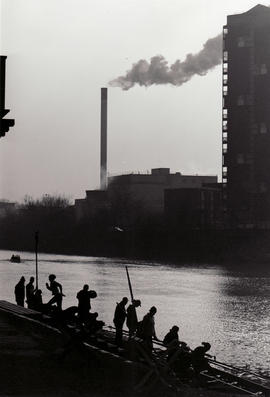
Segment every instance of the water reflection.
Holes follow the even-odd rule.
[[[45,283],[50,273],[55,273],[63,286],[66,297],[63,302],[65,307],[76,304],[76,294],[85,283],[89,283],[91,289],[95,289],[99,297],[92,302],[92,307],[106,323],[111,324],[115,305],[124,296],[129,296],[125,265],[130,266],[130,274],[135,297],[141,299],[142,307],[137,311],[140,319],[153,304],[159,309],[156,318],[157,335],[162,338],[171,326],[175,324],[180,326],[180,339],[185,340],[192,348],[204,341],[209,341],[212,345],[212,349],[219,359],[235,365],[249,364],[254,370],[263,369],[268,372],[270,365],[270,336],[269,332],[270,320],[269,314],[270,298],[270,270],[256,267],[256,269],[242,269],[238,266],[228,268],[216,266],[180,266],[139,261],[130,261],[102,258],[50,255],[42,254],[39,258],[39,285],[42,289],[45,302],[50,299],[50,292],[46,290]],[[22,274],[27,278],[35,274],[34,253],[21,253],[23,262],[19,264],[10,263],[9,259],[14,252],[0,251],[0,277],[1,299],[14,301],[13,288]]]

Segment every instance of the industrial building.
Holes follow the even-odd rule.
[[[75,199],[75,215],[77,220],[96,216],[102,213],[106,214],[110,210],[119,210],[119,207],[125,207],[124,215],[128,218],[140,210],[141,213],[164,215],[164,198],[165,190],[172,189],[200,189],[205,185],[209,185],[213,186],[217,184],[217,176],[201,175],[183,175],[179,172],[171,173],[169,168],[153,168],[150,173],[133,173],[107,177],[107,105],[108,97],[107,88],[101,88],[100,151],[100,190],[87,190],[85,199]]]
[[[197,188],[166,189],[164,196],[164,211],[167,224],[173,229],[190,230],[211,230],[222,229],[222,198],[220,184],[212,184]]]
[[[108,178],[108,185],[107,190],[92,190],[86,191],[86,198],[75,200],[75,210],[77,219],[81,219],[85,216],[90,216],[100,211],[106,210],[111,207],[112,203],[122,200],[130,203],[129,207],[130,211],[138,209],[138,205],[144,211],[150,214],[163,214],[164,210],[164,195],[165,189],[175,189],[179,188],[186,189],[188,188],[199,189],[205,184],[213,184],[213,187],[217,182],[217,176],[183,175],[179,172],[171,173],[169,168],[157,168],[151,170],[151,173],[135,173],[120,175]]]
[[[256,228],[261,229],[270,228],[270,7],[258,5],[243,14],[227,16],[227,24],[223,29],[223,117],[222,138],[223,168],[222,177],[224,213],[230,227],[237,228]]]
[[[108,192],[110,197],[120,191],[124,192],[135,200],[143,205],[144,209],[152,213],[163,213],[164,209],[164,195],[165,189],[173,189],[180,188],[184,189],[191,188],[200,188],[205,184],[217,184],[217,176],[187,175],[183,175],[179,172],[174,173],[170,173],[170,168],[153,168],[149,174],[135,174],[121,175],[110,178],[108,178]]]

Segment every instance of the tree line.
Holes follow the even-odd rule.
[[[255,231],[210,230],[189,230],[178,225],[171,227],[162,214],[155,214],[147,212],[142,204],[124,194],[120,194],[110,200],[107,206],[79,219],[76,218],[76,213],[70,199],[64,196],[50,195],[44,195],[38,199],[27,196],[22,204],[14,211],[7,211],[5,215],[1,215],[0,240],[0,248],[5,249],[23,251],[35,251],[35,232],[39,231],[39,248],[40,252],[81,255],[129,257],[136,258],[202,262],[230,260],[245,260],[255,258],[259,251],[267,256],[267,248],[270,235],[268,231]]]

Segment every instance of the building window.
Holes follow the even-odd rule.
[[[265,182],[261,182],[259,186],[259,189],[260,193],[263,193],[267,191],[267,186]]]
[[[266,134],[267,132],[267,127],[265,123],[263,122],[261,123],[260,124],[260,133],[262,134]]]
[[[257,124],[253,124],[251,128],[252,135],[253,134],[255,134],[255,136],[258,132],[258,128]]]
[[[237,155],[237,163],[240,164],[244,164],[244,154],[240,153]]]
[[[228,60],[228,51],[224,51],[223,54],[223,58],[224,62],[227,62]]]
[[[228,94],[228,86],[226,85],[224,86],[223,87],[223,96],[227,96]]]
[[[262,64],[260,68],[260,74],[263,75],[267,74],[267,68],[266,64]]]
[[[253,164],[254,163],[253,159],[254,161],[253,155],[251,154],[247,154],[246,161],[247,164]]]
[[[245,103],[244,97],[245,96],[241,95],[239,97],[238,95],[237,102],[238,107],[239,106],[243,106]]]
[[[251,40],[251,38],[247,36],[241,36],[243,37],[238,37],[237,40],[237,46],[240,47],[250,47],[252,43]]]

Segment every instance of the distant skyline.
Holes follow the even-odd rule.
[[[136,86],[126,91],[109,86],[110,81],[125,74],[140,58],[149,61],[153,57],[162,54],[171,65],[178,59],[185,60],[187,54],[199,52],[207,40],[219,35],[228,15],[244,12],[257,5],[258,1],[246,0],[219,2],[212,0],[114,0],[1,0],[1,55],[7,55],[6,72],[6,108],[12,109],[8,116],[15,119],[15,125],[5,137],[0,139],[0,198],[20,202],[26,194],[36,198],[44,194],[63,194],[73,199],[85,197],[85,190],[99,188],[100,88],[108,85],[108,170],[111,174],[120,174],[129,171],[145,171],[157,167],[169,167],[171,171],[186,174],[221,175],[221,65],[217,66],[204,76],[196,76],[179,87],[168,85],[151,86],[147,88]]]

